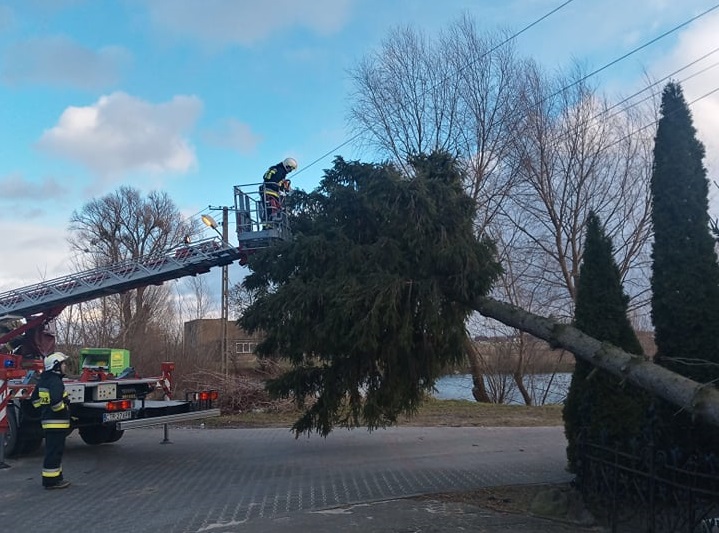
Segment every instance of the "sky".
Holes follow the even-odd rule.
[[[233,205],[233,185],[258,182],[267,168],[290,155],[300,163],[292,185],[309,191],[316,186],[335,155],[368,159],[358,146],[343,144],[353,136],[346,122],[352,89],[348,71],[378,48],[391,29],[408,25],[432,36],[465,13],[473,17],[481,29],[519,31],[562,5],[565,0],[197,0],[0,0],[0,231],[4,245],[0,267],[0,291],[14,289],[73,272],[67,238],[70,215],[88,201],[128,185],[145,192],[165,190],[187,218],[213,212],[208,206]],[[596,70],[717,5],[716,0],[573,0],[516,38],[518,52],[556,70],[580,61],[589,71]],[[659,79],[719,48],[719,9],[714,10],[600,72],[594,81],[611,97],[631,94],[646,84],[647,75]],[[716,52],[678,75],[691,108],[700,139],[707,149],[708,178],[719,181],[719,68],[709,68],[719,60]],[[233,265],[229,283],[240,281],[245,270]],[[220,289],[220,275],[213,272],[209,284]]]

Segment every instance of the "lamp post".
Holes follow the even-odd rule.
[[[226,378],[229,373],[229,365],[227,349],[227,333],[228,311],[228,303],[229,281],[228,265],[222,265],[222,272],[221,303],[221,355],[223,371]],[[222,239],[223,243],[228,243],[228,207],[224,206],[222,209],[222,234],[218,229],[218,224],[212,216],[206,214],[200,215],[203,223],[215,230]]]
[[[207,226],[212,228],[213,230],[217,232],[219,236],[225,240],[222,233],[218,229],[218,224],[214,218],[210,215],[206,214],[202,214],[201,217],[202,222]]]

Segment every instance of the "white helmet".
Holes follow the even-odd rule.
[[[54,370],[59,369],[61,363],[67,360],[68,358],[66,355],[60,352],[55,352],[48,356],[44,360],[44,367],[46,371],[50,371]]]
[[[284,159],[282,163],[284,167],[284,168],[287,172],[291,172],[297,168],[297,163],[295,159],[293,158],[287,157],[289,158]]]

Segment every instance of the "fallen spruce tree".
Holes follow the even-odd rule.
[[[575,356],[630,382],[668,401],[689,413],[694,417],[713,426],[719,426],[719,392],[713,383],[702,384],[680,375],[645,359],[641,356],[628,353],[608,343],[604,343],[584,333],[573,326],[534,314],[516,306],[486,297],[475,299],[473,307],[482,315],[499,321],[511,327],[519,329],[545,341],[553,348],[563,348],[572,352]]]

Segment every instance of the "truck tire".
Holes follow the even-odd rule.
[[[18,441],[19,454],[31,454],[37,451],[40,447],[42,443],[43,439],[42,434],[38,435],[33,434],[31,435],[24,435],[21,430]]]
[[[19,407],[16,405],[15,415],[18,422],[18,454],[30,454],[38,450],[42,443],[44,436],[39,414],[35,408],[28,402],[21,402]]]
[[[9,405],[7,410],[8,418],[9,430],[4,437],[5,455],[9,457],[30,454],[36,451],[42,445],[43,435],[39,423],[26,419],[23,414],[18,412],[18,407],[14,405]]]
[[[5,456],[9,457],[17,455],[19,453],[18,446],[18,430],[15,410],[12,405],[8,405],[7,412],[7,419],[9,427],[7,431],[3,436],[2,443],[4,450]]]
[[[104,444],[107,440],[112,429],[101,425],[97,425],[93,426],[79,427],[79,433],[82,440],[89,445],[97,445]]]
[[[125,433],[112,427],[98,425],[94,426],[87,426],[78,428],[80,436],[85,443],[89,445],[98,445],[106,443],[110,443],[118,441]]]
[[[107,443],[111,443],[116,442],[120,440],[124,434],[124,430],[118,430],[113,428],[108,438]]]

